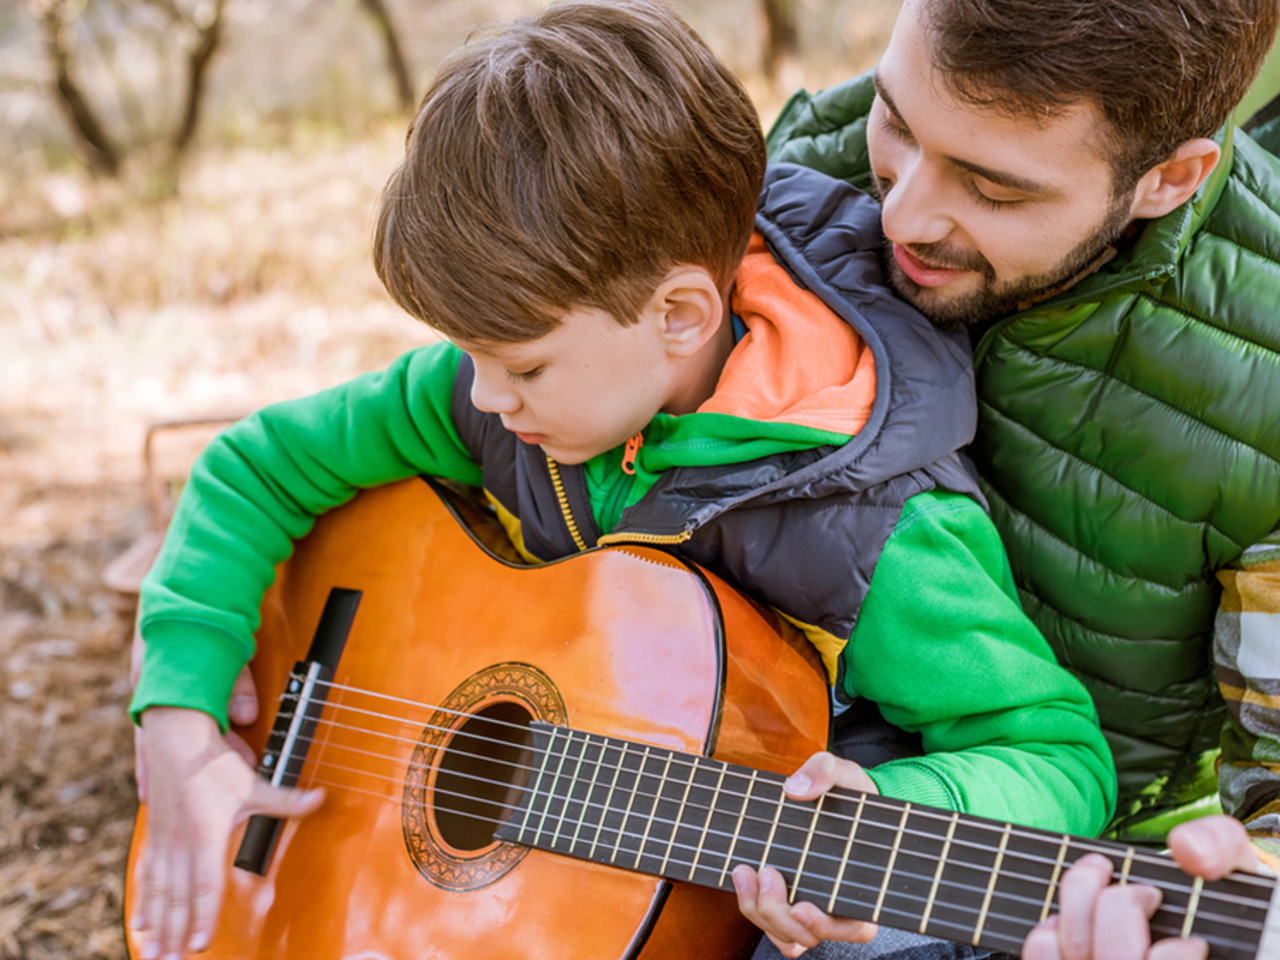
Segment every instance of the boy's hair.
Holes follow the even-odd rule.
[[[382,196],[374,247],[376,271],[393,297],[409,312],[450,338],[487,342],[524,342],[551,331],[565,312],[584,306],[602,310],[629,326],[673,265],[705,266],[723,290],[730,284],[749,242],[766,162],[760,122],[747,93],[685,22],[660,0],[574,1],[555,4],[538,16],[518,19],[494,35],[467,43],[437,73],[408,132],[405,156]]]
[[[1141,177],[1189,140],[1211,136],[1225,123],[1255,77],[1276,35],[1278,15],[1277,0],[921,0],[933,61],[956,96],[972,104],[1001,110],[1012,116],[1043,118],[1079,101],[1095,103],[1110,127],[1105,145],[1110,154],[1116,196],[1127,196]]]

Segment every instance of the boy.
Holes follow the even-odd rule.
[[[905,799],[1072,832],[1096,831],[1111,814],[1113,769],[1084,690],[1059,667],[1019,607],[999,541],[955,452],[971,435],[975,414],[964,337],[939,331],[888,291],[881,276],[876,206],[845,185],[794,167],[765,172],[763,137],[747,94],[680,19],[658,2],[621,3],[567,2],[462,49],[437,75],[409,132],[406,157],[385,191],[374,246],[379,276],[402,306],[449,339],[313,399],[271,407],[226,432],[197,465],[143,599],[144,665],[134,704],[148,767],[151,840],[134,925],[150,930],[150,955],[202,949],[214,928],[232,823],[251,812],[291,815],[313,809],[319,798],[270,789],[220,738],[233,679],[252,652],[258,605],[275,567],[318,515],[364,488],[424,472],[483,487],[521,552],[542,562],[608,542],[658,541],[722,575],[795,621],[817,645],[847,716],[843,732],[866,748],[847,753],[869,765],[858,784]]]

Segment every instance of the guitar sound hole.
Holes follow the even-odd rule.
[[[481,710],[454,732],[441,760],[435,787],[435,820],[441,839],[459,851],[475,851],[493,844],[493,832],[515,810],[528,779],[532,755],[531,714],[520,704],[500,701]]]

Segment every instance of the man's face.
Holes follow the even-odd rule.
[[[470,398],[477,409],[500,415],[503,425],[527,443],[540,445],[547,454],[565,464],[581,463],[621,444],[644,428],[667,401],[668,384],[665,344],[652,321],[646,319],[625,328],[603,311],[580,307],[562,316],[560,325],[536,340],[513,344],[488,344],[458,341],[458,346],[471,355],[476,370]]]
[[[1104,154],[1104,122],[1095,105],[1077,104],[1040,123],[1023,116],[1014,118],[956,100],[932,66],[921,16],[924,0],[907,0],[876,74],[877,95],[870,113],[867,136],[871,163],[883,203],[883,227],[889,249],[887,261],[891,281],[899,294],[940,325],[960,326],[1011,313],[1022,303],[1071,283],[1129,224],[1132,197],[1113,198],[1112,169]]]

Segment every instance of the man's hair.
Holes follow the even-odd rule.
[[[443,65],[425,95],[407,136],[406,156],[383,191],[373,255],[379,276],[393,297],[411,313],[448,337],[491,342],[524,342],[550,332],[569,309],[588,307],[604,310],[624,326],[634,322],[666,272],[681,263],[706,268],[723,290],[731,283],[749,242],[766,161],[760,121],[744,89],[685,22],[660,0],[572,1],[511,23],[498,33],[469,42]]]
[[[1277,34],[1278,0],[921,0],[933,64],[941,71],[951,92],[964,101],[1019,117],[1046,118],[1077,102],[1094,102],[1110,127],[1104,144],[1114,171],[1115,194],[1127,195],[1144,173],[1170,157],[1183,142],[1212,135],[1226,122],[1254,78]]]

